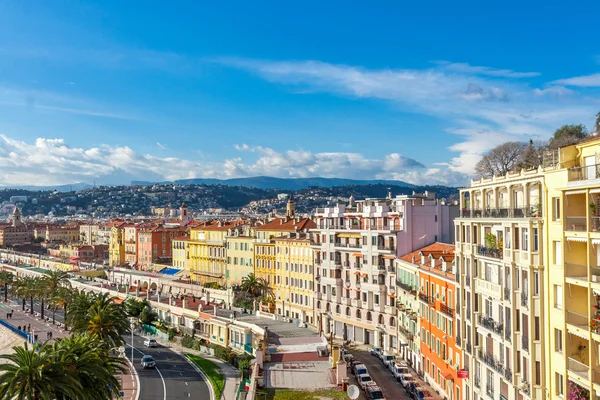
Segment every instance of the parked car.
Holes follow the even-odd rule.
[[[157,343],[155,339],[147,338],[146,340],[145,338],[144,345],[146,347],[157,347],[158,344]]]
[[[353,361],[354,359],[353,355],[347,350],[343,348],[341,350],[342,356],[344,360],[344,361],[349,362]]]
[[[400,381],[404,379],[409,378],[413,376],[410,369],[403,364],[396,362],[394,362],[391,367],[390,370],[397,381]]]
[[[382,354],[381,360],[385,367],[388,369],[390,368],[390,364],[395,361],[395,356],[393,355],[384,354],[383,356]]]
[[[356,364],[353,369],[352,371],[354,375],[359,376],[359,375],[368,374],[368,372],[367,367],[363,364]]]
[[[141,367],[145,369],[146,368],[154,368],[156,364],[155,360],[154,359],[151,355],[144,355],[141,360]]]
[[[358,383],[361,388],[366,392],[366,387],[375,383],[369,374],[362,374],[357,376]]]
[[[410,392],[411,388],[411,384],[414,386],[417,382],[415,378],[416,377],[405,377],[399,381],[401,385],[407,392],[407,393]]]
[[[375,385],[370,385],[372,386],[368,386],[366,392],[366,396],[368,400],[385,400],[385,398],[382,391],[379,387]]]
[[[370,350],[370,354],[379,358],[381,358],[382,354],[382,349],[378,347],[372,347]]]

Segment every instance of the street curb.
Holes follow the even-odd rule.
[[[219,400],[215,398],[215,394],[212,382],[210,380],[206,374],[193,362],[184,354],[181,352],[176,352],[189,363],[203,378],[207,384],[208,388],[209,388],[210,394],[212,400]],[[225,385],[225,380],[224,383]]]
[[[139,400],[141,395],[141,389],[139,377],[137,371],[131,361],[126,357],[125,357],[130,367],[130,371],[132,371],[134,376],[136,380],[136,393],[135,400]]]

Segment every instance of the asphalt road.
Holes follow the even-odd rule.
[[[191,365],[178,354],[167,348],[159,345],[155,348],[147,348],[143,345],[144,337],[134,335],[133,340],[134,346],[133,363],[139,376],[141,391],[140,400],[198,399],[203,400],[210,400],[210,392],[207,384]],[[144,369],[140,367],[141,357],[146,354],[152,355],[156,362],[156,368]],[[131,335],[125,335],[124,339],[126,343],[126,355],[131,361]],[[63,313],[61,309],[55,314],[56,321],[63,322]],[[34,301],[34,310],[40,312],[41,305],[38,301]],[[51,318],[51,310],[45,310],[45,315]],[[27,302],[26,309],[31,303]],[[15,304],[13,308],[19,306]]]
[[[399,400],[410,399],[406,392],[389,371],[384,366],[382,362],[377,357],[373,356],[368,352],[355,350],[350,350],[355,359],[365,364],[371,377],[378,385],[381,389],[386,399],[391,400]],[[350,371],[348,375],[352,376],[350,383],[357,384]],[[360,399],[364,399],[365,397],[362,393]]]
[[[178,354],[160,345],[154,348],[147,348],[143,346],[144,338],[134,334],[134,356],[133,363],[139,375],[141,390],[141,400],[193,399],[210,400],[210,393],[207,384],[191,365]],[[156,362],[156,368],[144,369],[140,367],[141,357],[146,354],[152,355]],[[126,351],[127,356],[131,360],[131,336],[125,338],[127,342]]]

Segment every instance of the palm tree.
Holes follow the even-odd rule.
[[[54,324],[56,312],[59,307],[63,309],[64,316],[65,328],[67,328],[66,322],[67,318],[67,310],[69,305],[74,299],[78,295],[76,291],[70,287],[66,287],[60,286],[57,290],[53,292],[49,300],[51,305],[52,313],[52,319]]]
[[[0,284],[3,285],[4,289],[4,301],[7,302],[8,300],[8,286],[12,284],[14,276],[11,272],[6,270],[2,270],[1,272],[0,270]]]
[[[34,278],[29,276],[25,276],[23,277],[18,277],[12,287],[13,293],[18,297],[22,298],[22,310],[25,311],[26,300],[30,298],[31,307],[31,311],[33,314],[33,299],[35,295],[35,287],[36,283]]]
[[[52,296],[62,287],[71,287],[68,272],[57,270],[49,270],[46,276],[38,280],[38,284],[36,294],[41,303],[41,318],[44,319],[44,306],[45,300]],[[55,320],[55,316],[53,313],[53,321]]]
[[[61,365],[53,361],[53,356],[46,345],[42,345],[37,351],[34,347],[30,350],[25,342],[25,347],[15,346],[12,354],[0,355],[0,360],[6,360],[8,363],[0,363],[0,399],[53,400],[60,396],[74,399],[81,398],[81,386],[75,378],[65,373]]]
[[[244,291],[250,293],[254,297],[260,296],[261,290],[262,285],[261,284],[262,279],[255,276],[256,275],[252,273],[242,278],[242,282],[240,288]]]
[[[106,346],[113,347],[117,347],[123,344],[122,336],[129,331],[129,323],[123,308],[116,304],[107,292],[102,294],[81,294],[75,298],[68,308],[68,313],[67,320],[71,326],[72,331],[78,333],[86,333],[101,340]]]
[[[88,400],[106,400],[114,398],[118,398],[121,387],[120,383],[115,374],[127,372],[126,361],[122,358],[107,355],[107,350],[99,340],[91,336],[76,334],[56,341],[51,348],[54,357],[54,361],[63,367],[68,375],[76,379],[84,390],[81,398]],[[111,388],[110,392],[106,391],[107,386]]]

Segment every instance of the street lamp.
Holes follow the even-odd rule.
[[[134,359],[134,351],[133,334],[136,318],[134,317],[129,317],[130,326],[131,334],[131,361],[133,365]]]

